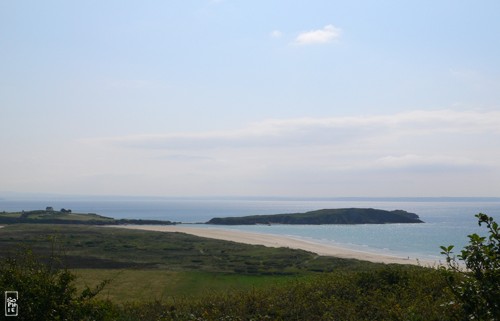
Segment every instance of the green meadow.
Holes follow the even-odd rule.
[[[478,312],[477,304],[457,301],[457,291],[463,283],[478,286],[469,274],[436,267],[430,268],[406,265],[390,265],[320,256],[306,251],[250,245],[199,237],[185,234],[144,231],[85,225],[55,224],[13,224],[0,228],[0,286],[20,291],[23,295],[24,313],[18,320],[284,320],[468,320],[476,314],[478,320],[495,320],[499,308],[494,304],[497,291],[491,288],[498,278],[498,270],[493,269],[485,284],[489,296],[484,302],[493,304]],[[493,243],[484,248],[497,250]],[[483,300],[483,296],[473,299]]]
[[[74,271],[77,276],[76,284],[81,288],[85,285],[93,286],[106,279],[112,280],[99,295],[115,302],[122,302],[140,299],[162,299],[180,296],[200,296],[206,293],[220,290],[245,289],[280,284],[286,281],[328,271],[339,270],[363,270],[372,269],[383,265],[367,262],[324,257],[305,251],[282,248],[278,249],[198,237],[182,233],[171,233],[144,231],[115,228],[77,225],[16,224],[0,228],[0,256],[5,257],[14,254],[21,249],[28,248],[38,255],[45,257],[57,255],[62,266]]]
[[[83,289],[87,286],[95,288],[103,279],[111,281],[97,296],[102,299],[108,299],[117,303],[125,303],[139,300],[169,302],[176,298],[200,298],[216,293],[225,293],[237,290],[248,290],[283,284],[295,280],[300,276],[243,275],[188,271],[184,272],[164,270],[137,270],[125,269],[121,270],[107,269],[79,269],[73,270],[77,277],[76,284],[79,289]]]

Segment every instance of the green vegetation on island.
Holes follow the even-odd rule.
[[[312,225],[329,224],[376,224],[399,223],[423,223],[417,214],[412,213],[402,210],[395,210],[391,211],[368,208],[346,208],[344,209],[325,209],[301,213],[280,214],[268,215],[258,215],[239,217],[214,218],[208,221],[207,224],[228,225],[243,225],[266,224],[308,224]]]
[[[54,210],[52,207],[48,207],[44,210],[38,210],[15,212],[0,212],[0,224],[16,224],[20,223],[43,224],[68,224],[91,225],[122,225],[126,224],[147,225],[171,225],[175,223],[169,221],[157,220],[127,219],[116,219],[92,213],[74,213],[69,209],[62,209],[58,211]]]

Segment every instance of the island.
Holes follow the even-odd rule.
[[[74,213],[70,210],[64,208],[58,211],[53,209],[52,207],[48,207],[44,210],[36,210],[16,212],[0,212],[0,224],[17,224],[21,223],[40,224],[71,224],[94,225],[125,225],[129,224],[138,225],[173,225],[178,223],[169,221],[159,220],[127,219],[116,219],[92,213]]]
[[[236,217],[213,218],[205,224],[224,225],[249,225],[264,224],[268,225],[275,224],[293,224],[310,225],[333,224],[377,224],[400,223],[423,223],[417,214],[412,213],[402,210],[395,210],[391,211],[369,208],[345,208],[341,209],[324,209],[302,213],[277,214],[269,215],[259,215]]]

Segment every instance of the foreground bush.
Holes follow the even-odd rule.
[[[93,299],[107,282],[102,283],[95,289],[86,288],[79,294],[74,284],[75,277],[69,270],[62,268],[58,259],[54,257],[44,258],[37,257],[30,251],[26,251],[17,255],[0,261],[0,291],[19,291],[19,314],[16,320],[102,320],[113,319],[116,310],[111,303]]]
[[[66,269],[59,267],[56,260],[50,259],[43,262],[28,252],[14,258],[5,259],[0,262],[0,289],[5,290],[18,290],[20,295],[20,312],[17,320],[193,320],[448,320],[459,319],[463,314],[459,306],[447,304],[453,297],[439,271],[427,268],[389,265],[382,268],[363,272],[353,272],[341,271],[300,278],[286,284],[256,290],[206,294],[202,299],[182,298],[165,302],[135,302],[123,306],[94,298],[100,288],[92,290],[87,288],[79,294],[74,285],[74,275]]]
[[[465,311],[467,318],[473,320],[500,320],[500,232],[499,227],[492,217],[481,213],[476,215],[480,227],[483,223],[486,227],[489,235],[482,237],[476,234],[469,235],[469,244],[461,251],[459,255],[454,256],[452,251],[454,246],[442,247],[442,254],[446,255],[448,265],[446,270],[447,274],[447,279],[455,297],[462,306]]]
[[[294,281],[286,285],[250,291],[221,294],[215,294],[196,300],[188,299],[178,300],[171,304],[153,303],[146,305],[129,306],[122,316],[124,320],[297,320],[450,320],[459,319],[462,312],[459,307],[446,304],[452,299],[452,295],[447,288],[446,283],[439,271],[417,267],[388,266],[377,271],[363,272],[349,272],[329,273]]]

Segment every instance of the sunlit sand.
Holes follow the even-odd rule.
[[[424,260],[416,258],[392,256],[368,252],[358,251],[333,245],[312,242],[291,237],[230,230],[215,228],[200,228],[170,225],[171,226],[145,225],[125,225],[121,226],[111,226],[111,227],[141,230],[167,232],[179,232],[203,237],[255,245],[263,245],[269,247],[283,247],[295,249],[300,249],[315,253],[324,256],[332,256],[341,258],[354,259],[382,263],[410,264],[426,266],[434,266],[439,263],[431,260]]]

